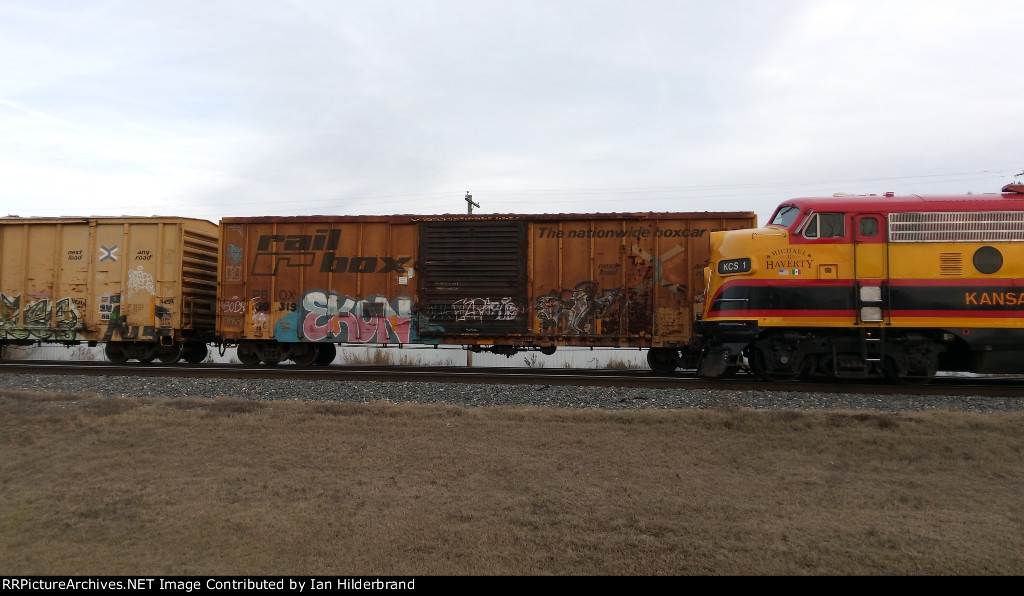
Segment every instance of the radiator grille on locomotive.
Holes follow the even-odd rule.
[[[893,213],[888,215],[889,235],[889,242],[973,242],[1024,241],[1024,212],[999,211],[995,212],[938,212],[916,213]]]

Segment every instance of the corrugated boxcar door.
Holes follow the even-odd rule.
[[[473,334],[497,334],[524,333],[527,329],[526,223],[522,221],[464,221],[421,222],[420,229],[419,265],[420,271],[419,302],[417,308],[419,316],[419,334],[426,336]]]

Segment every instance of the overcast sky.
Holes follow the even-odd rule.
[[[787,197],[834,194],[996,192],[1024,171],[1024,3],[1019,0],[537,0],[99,0],[0,0],[0,215],[178,215],[216,220],[225,216],[331,214],[466,213],[465,192],[472,192],[479,213],[754,210],[762,221]]]

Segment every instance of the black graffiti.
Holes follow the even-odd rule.
[[[21,310],[21,295],[11,298],[0,293],[0,337],[8,337],[21,340],[33,337],[40,339],[71,340],[75,338],[79,323],[76,307],[79,301],[74,301],[70,298],[64,298],[54,301],[44,298],[28,304]]]
[[[319,271],[323,273],[340,273],[377,274],[393,272],[402,274],[406,272],[404,265],[413,257],[394,258],[387,256],[337,256],[334,251],[326,251],[322,253],[308,252],[279,252],[257,253],[253,263],[252,276],[276,276],[281,267],[311,267],[316,264],[318,255],[320,255]]]
[[[342,230],[335,229],[331,230],[323,229],[318,229],[314,235],[285,235],[279,234],[261,235],[258,241],[257,251],[268,251],[273,243],[283,243],[280,248],[284,251],[295,252],[314,250],[337,250]]]
[[[402,273],[406,271],[402,265],[412,257],[397,259],[390,257],[363,257],[359,256],[345,257],[336,257],[333,252],[326,252],[320,268],[321,272],[377,273],[395,272]],[[381,263],[381,267],[377,268],[378,259]]]
[[[597,320],[607,321],[611,324],[601,329],[602,333],[614,332],[614,315],[618,313],[623,303],[620,289],[609,289],[599,290],[599,285],[591,280],[577,283],[573,289],[553,290],[546,295],[538,298],[536,302],[537,317],[541,331],[553,332],[558,331],[577,334],[594,334],[598,332],[596,324]]]
[[[103,341],[111,341],[115,336],[123,340],[156,340],[161,337],[167,336],[171,336],[171,328],[159,328],[153,325],[128,325],[126,319],[119,316],[116,309],[111,315],[103,336]]]

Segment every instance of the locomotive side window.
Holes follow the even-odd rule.
[[[826,238],[839,238],[845,236],[844,227],[844,216],[840,213],[822,213],[813,215],[804,228],[804,236],[809,239]]]
[[[793,205],[782,205],[777,211],[770,223],[788,228],[796,219],[800,212],[799,208]]]
[[[875,237],[878,233],[878,220],[874,218],[865,218],[860,220],[859,232],[861,237]]]

